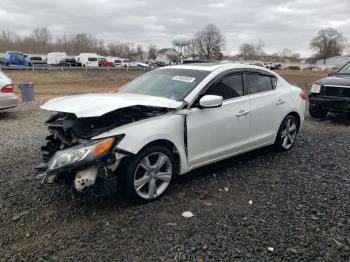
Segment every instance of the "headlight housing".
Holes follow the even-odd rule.
[[[311,93],[320,93],[321,91],[321,85],[314,83],[311,87]]]
[[[66,167],[91,162],[100,159],[108,154],[115,144],[119,142],[125,135],[121,135],[113,138],[109,138],[73,147],[59,151],[52,157],[48,164],[48,172],[50,172]]]

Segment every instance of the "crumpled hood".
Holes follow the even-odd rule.
[[[98,117],[121,108],[136,106],[145,106],[166,108],[173,109],[178,108],[184,103],[165,98],[152,96],[132,94],[104,93],[99,94],[91,94],[77,95],[51,99],[40,107],[43,109],[51,111],[71,113],[75,114],[78,118],[91,117]]]
[[[350,88],[350,76],[348,75],[335,75],[337,76],[332,76],[324,78],[321,79],[317,81],[317,84],[324,85],[332,85],[349,86]]]

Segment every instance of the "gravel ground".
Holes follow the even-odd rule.
[[[200,169],[178,179],[166,196],[155,202],[143,205],[133,205],[117,196],[109,198],[81,198],[72,200],[68,191],[60,186],[43,184],[31,179],[34,175],[33,169],[40,161],[40,148],[47,132],[43,124],[48,115],[35,104],[28,108],[20,108],[7,112],[0,112],[0,250],[0,260],[16,261],[20,260],[99,261],[196,261],[199,257],[206,261],[231,261],[235,260],[284,261],[289,260],[318,261],[350,261],[350,137],[350,116],[331,115],[324,121],[307,120],[292,151],[278,154],[268,147]],[[185,219],[181,214],[185,211],[191,211],[195,216]]]

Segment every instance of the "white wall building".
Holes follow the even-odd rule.
[[[327,58],[324,64],[324,60],[322,59],[320,59],[316,61],[316,65],[320,65],[335,66],[341,66],[350,61],[350,56],[334,56],[336,57]]]

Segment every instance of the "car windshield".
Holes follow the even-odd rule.
[[[346,64],[338,73],[339,74],[345,74],[350,75],[350,63]]]
[[[38,61],[43,59],[40,57],[32,57],[29,59],[33,60],[37,60]]]
[[[88,61],[92,62],[97,61],[97,58],[90,58],[92,57],[88,58]]]
[[[178,101],[181,101],[198,85],[210,72],[202,70],[176,69],[158,69],[147,73],[140,77],[130,82],[120,89],[117,93],[125,93],[146,95],[153,96],[162,97]]]

